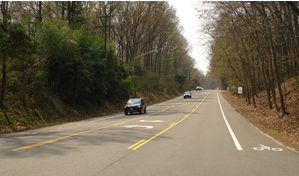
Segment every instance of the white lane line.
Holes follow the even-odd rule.
[[[140,120],[140,122],[163,122],[165,121],[157,120]]]
[[[62,127],[58,127],[57,129],[62,129]]]
[[[224,120],[229,131],[234,142],[237,149],[238,150],[243,150],[239,142],[238,141],[238,140],[235,135],[228,122],[223,111],[219,98],[218,94],[217,92],[217,96],[219,104],[222,114]]]
[[[39,132],[33,132],[30,134],[37,134]]]
[[[154,127],[152,126],[138,125],[129,125],[127,126],[123,126],[126,127],[130,128],[137,127],[144,127],[148,129],[150,129]]]

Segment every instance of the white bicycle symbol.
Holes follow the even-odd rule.
[[[255,147],[252,149],[259,151],[267,150],[278,151],[283,151],[283,149],[279,148],[271,148],[262,144],[259,144],[260,147]]]

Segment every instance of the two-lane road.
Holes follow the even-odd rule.
[[[13,175],[23,175],[38,176],[45,175],[68,176],[80,175],[84,176],[91,175],[100,176],[105,175],[109,176],[120,175],[136,176],[165,175],[201,175],[205,176],[216,175],[238,176],[243,175],[261,175],[265,176],[298,175],[299,171],[299,154],[280,145],[254,128],[249,122],[236,112],[222,96],[220,91],[203,90],[205,91],[193,91],[192,99],[185,99],[181,96],[165,102],[149,106],[146,114],[123,115],[123,113],[71,123],[0,136],[0,175],[6,176]]]

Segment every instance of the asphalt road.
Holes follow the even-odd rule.
[[[220,176],[254,176],[297,176],[299,172],[299,154],[279,144],[260,132],[234,110],[222,96],[220,91],[214,90],[205,90],[201,91],[192,91],[193,99],[183,99],[183,95],[174,99],[147,107],[147,114],[126,115],[122,113],[71,123],[0,136],[0,176],[18,176],[22,175],[35,176],[52,175],[59,176],[161,176]]]

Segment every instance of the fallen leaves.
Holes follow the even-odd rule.
[[[230,103],[235,109],[235,110],[241,114],[255,126],[265,133],[269,135],[276,140],[293,149],[299,152],[299,111],[298,90],[291,87],[289,88],[293,90],[288,93],[286,104],[288,115],[281,117],[281,112],[277,111],[273,102],[273,109],[270,109],[268,105],[265,100],[267,96],[264,96],[265,92],[260,93],[258,97],[255,97],[257,102],[266,102],[264,103],[257,103],[257,107],[254,108],[253,104],[249,104],[245,100],[245,98],[237,98],[227,91],[223,91],[222,94]],[[277,103],[279,108],[279,102],[277,102]]]

